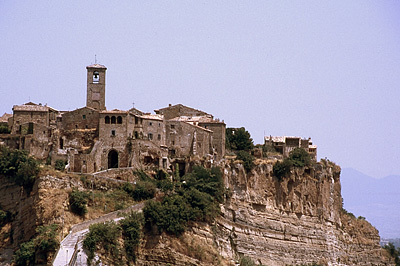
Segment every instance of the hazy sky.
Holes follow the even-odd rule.
[[[374,177],[381,177],[392,174],[400,174],[400,104],[400,1],[176,1],[14,1],[0,0],[0,113],[12,113],[12,106],[30,101],[46,104],[60,110],[73,110],[86,104],[86,66],[93,63],[95,53],[99,63],[108,66],[106,81],[106,105],[108,109],[130,109],[134,101],[136,108],[148,112],[173,104],[181,103],[211,113],[216,117],[224,120],[228,127],[245,127],[252,135],[256,143],[263,143],[263,135],[282,135],[311,137],[318,148],[318,157],[326,157],[344,167],[351,167]]]

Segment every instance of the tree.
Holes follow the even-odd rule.
[[[302,167],[311,165],[311,158],[309,154],[305,149],[301,148],[296,148],[290,152],[289,155],[289,160],[293,161],[292,162],[293,166],[298,167]]]
[[[243,161],[243,165],[246,171],[246,172],[250,172],[252,169],[254,165],[253,163],[254,159],[254,155],[253,157],[249,152],[243,151],[238,151],[237,154],[237,159]]]
[[[243,127],[239,128],[227,128],[226,131],[226,147],[227,149],[236,150],[244,150],[248,151],[252,149],[254,145],[250,133]]]

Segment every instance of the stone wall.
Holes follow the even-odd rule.
[[[82,107],[84,108],[77,109],[73,111],[64,113],[62,116],[62,128],[63,130],[86,129],[98,129],[99,117],[99,112],[96,110],[92,108],[86,107]]]

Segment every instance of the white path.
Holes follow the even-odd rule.
[[[83,244],[84,236],[88,233],[90,224],[103,223],[107,221],[118,221],[124,218],[119,215],[123,213],[128,213],[132,211],[140,211],[143,207],[145,203],[140,203],[130,207],[126,209],[110,213],[95,219],[78,224],[73,226],[69,234],[64,238],[60,244],[60,247],[53,262],[53,266],[67,266],[65,265],[73,266],[77,265],[82,266],[87,266],[87,256],[83,249]],[[101,263],[98,265],[102,265]]]

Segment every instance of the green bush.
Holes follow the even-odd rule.
[[[292,162],[289,160],[286,159],[282,161],[278,161],[274,164],[273,169],[274,176],[275,176],[280,180],[284,177],[288,175],[292,166]]]
[[[157,183],[157,188],[158,188],[162,191],[164,192],[171,191],[173,190],[174,186],[172,182],[168,179],[163,179],[165,180],[158,180]]]
[[[36,259],[40,257],[46,260],[49,252],[54,252],[59,245],[59,243],[56,236],[57,234],[58,225],[53,224],[46,226],[39,226],[36,230],[36,234],[34,238],[27,242],[22,243],[17,251],[14,253],[13,260],[16,266],[36,265]]]
[[[254,145],[250,133],[243,127],[239,128],[227,128],[226,131],[226,147],[227,149],[236,150],[244,150],[248,151],[252,149]]]
[[[87,213],[87,206],[89,195],[85,192],[74,189],[69,195],[69,200],[70,208],[72,212],[78,215],[83,216]]]
[[[243,151],[238,151],[237,154],[237,159],[243,161],[243,165],[246,171],[246,172],[250,172],[253,168],[254,166],[253,162],[254,160],[254,156],[252,156],[249,152]]]
[[[240,266],[256,266],[256,263],[250,258],[246,256],[244,256],[240,258],[239,262]]]
[[[289,160],[292,161],[293,166],[298,167],[310,166],[311,164],[311,158],[309,154],[305,149],[301,148],[296,148],[290,152],[289,155]]]
[[[33,241],[27,241],[29,242],[22,243],[19,248],[15,253],[13,257],[13,262],[14,262],[16,266],[20,266],[33,265],[35,264],[35,246]]]
[[[284,159],[283,161],[278,161],[274,164],[273,168],[273,172],[276,177],[280,180],[282,180],[282,178],[287,176],[290,172],[291,167],[301,167],[310,166],[312,161],[311,162],[311,158],[309,154],[305,149],[301,148],[296,148],[289,153],[289,157]]]
[[[31,190],[40,170],[38,161],[32,157],[28,155],[26,151],[20,150],[12,150],[6,147],[0,147],[0,174],[2,174],[18,185],[23,186],[28,190]]]
[[[131,195],[135,201],[138,201],[145,200],[153,198],[156,192],[156,185],[151,181],[137,181],[137,182],[133,191]]]
[[[55,165],[55,169],[60,171],[64,171],[65,170],[66,162],[63,160],[56,160]]]
[[[121,230],[120,226],[113,221],[110,222],[93,224],[89,228],[89,232],[86,236],[83,242],[84,248],[88,250],[89,254],[88,255],[88,264],[90,265],[96,251],[103,248],[107,255],[114,259],[118,259],[119,255],[119,244],[118,239],[121,234]]]
[[[124,241],[124,247],[126,254],[128,260],[135,262],[136,260],[136,255],[137,251],[142,235],[142,229],[144,222],[144,218],[142,213],[136,213],[132,212],[121,221],[120,223],[122,230],[122,234]]]
[[[9,134],[11,132],[8,127],[8,125],[0,124],[0,134]]]
[[[157,226],[160,232],[164,231],[171,234],[179,235],[184,232],[190,221],[200,221],[211,222],[219,212],[219,202],[223,202],[224,192],[222,174],[219,168],[206,169],[199,166],[194,166],[192,172],[182,177],[182,182],[176,185],[176,194],[165,196],[162,202],[150,201],[146,202],[143,212],[147,226]]]

